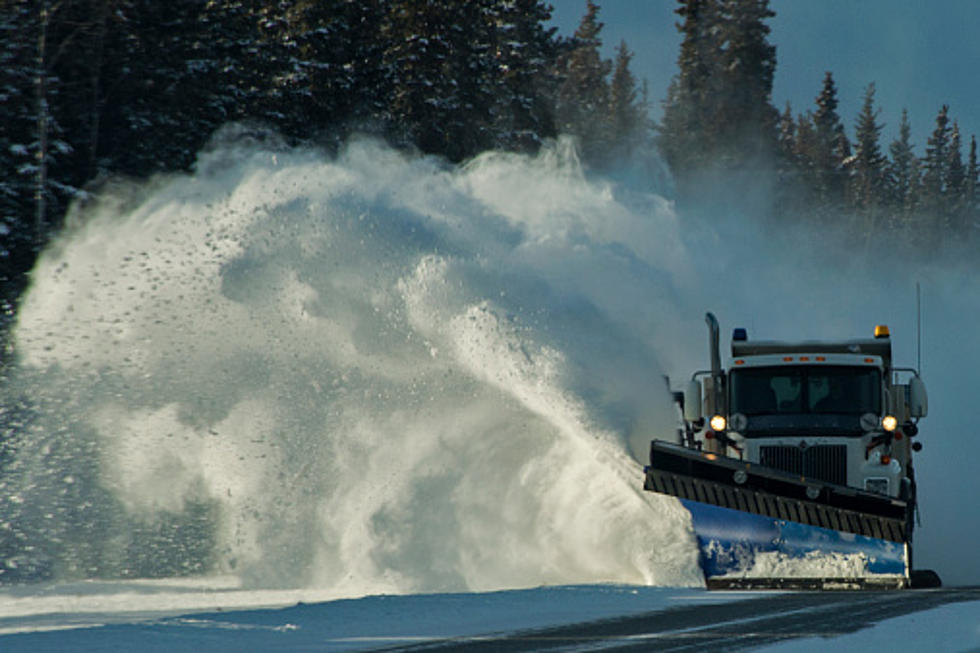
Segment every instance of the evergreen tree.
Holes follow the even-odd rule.
[[[846,171],[845,166],[850,156],[850,145],[837,110],[838,105],[837,92],[832,73],[827,72],[824,79],[823,87],[816,101],[817,109],[813,114],[814,136],[813,148],[809,148],[811,171],[817,201],[822,208],[833,211],[838,209],[843,202],[846,184]]]
[[[792,112],[791,104],[787,101],[785,108],[779,119],[779,132],[778,141],[780,154],[784,163],[784,170],[788,170],[795,163],[795,153],[797,124]]]
[[[911,128],[907,110],[903,109],[900,120],[898,138],[892,142],[889,149],[890,159],[887,170],[888,203],[892,210],[893,218],[891,226],[896,229],[907,230],[911,227],[910,220],[917,205],[920,183],[919,165],[911,139]]]
[[[942,229],[946,224],[948,216],[947,194],[949,178],[951,129],[948,113],[948,105],[943,105],[936,116],[936,126],[928,140],[923,165],[921,196],[921,206],[926,214],[930,229]]]
[[[290,80],[296,61],[282,35],[297,4],[294,0],[209,0],[200,17],[199,28],[203,38],[209,39],[207,46],[202,48],[197,78],[191,81],[190,88],[195,94],[200,83],[208,86],[214,90],[204,101],[204,112],[221,116],[221,123],[233,120],[260,121],[271,127],[284,129],[286,115],[299,113],[299,105],[282,110],[275,102],[283,96],[283,80]]]
[[[962,159],[962,148],[961,137],[958,123],[954,120],[950,135],[948,156],[946,189],[951,221],[955,224],[958,220],[958,215],[961,211],[963,206],[963,194],[966,171]]]
[[[978,197],[978,182],[980,182],[980,172],[978,168],[977,145],[975,136],[971,136],[967,167],[963,187],[963,232],[961,236],[968,241],[972,241],[975,237],[980,224],[980,197]]]
[[[119,66],[107,79],[103,136],[100,140],[100,152],[106,168],[140,176],[162,171],[187,168],[192,164],[200,148],[219,126],[242,115],[249,98],[241,93],[240,74],[248,74],[250,64],[246,65],[245,49],[234,55],[223,51],[229,44],[243,38],[241,34],[221,35],[220,30],[242,19],[239,12],[226,17],[227,23],[218,21],[224,14],[219,3],[203,4],[195,0],[176,0],[163,4],[149,0],[134,0],[126,15],[125,30],[113,33],[107,47],[107,59]],[[237,55],[242,57],[242,63],[232,61]]]
[[[717,106],[714,112],[718,119],[710,127],[718,132],[716,139],[720,147],[714,158],[724,166],[736,169],[749,165],[753,167],[768,166],[777,150],[777,135],[778,113],[771,103],[772,86],[776,64],[776,48],[767,41],[771,28],[764,22],[775,15],[770,9],[768,0],[722,0],[719,27],[721,46],[716,74],[720,77],[720,93],[716,98]]]
[[[557,80],[553,70],[559,47],[555,35],[557,28],[546,26],[551,17],[551,7],[540,0],[514,0],[499,3],[495,55],[497,63],[497,81],[495,119],[496,143],[499,147],[523,151],[536,149],[544,138],[554,138],[557,134],[554,113],[557,89]]]
[[[678,57],[678,73],[672,80],[663,104],[663,116],[660,128],[659,148],[680,184],[695,171],[709,168],[713,161],[712,153],[716,146],[708,126],[718,118],[714,109],[714,99],[719,91],[717,85],[718,53],[722,50],[719,38],[720,7],[717,0],[678,0],[679,6],[674,12],[684,20],[676,26],[683,36]]]
[[[473,156],[495,145],[494,122],[494,111],[497,104],[496,93],[498,86],[499,70],[493,56],[497,41],[498,14],[495,0],[471,0],[464,3],[452,3],[458,6],[458,12],[450,32],[450,42],[453,53],[452,65],[446,74],[456,81],[456,93],[453,99],[454,109],[450,110],[447,141],[449,158],[456,161]]]
[[[129,4],[124,0],[66,0],[50,5],[57,8],[53,13],[49,33],[55,53],[50,62],[54,83],[50,90],[53,94],[51,110],[72,151],[54,177],[61,181],[79,187],[98,173],[98,154],[102,127],[102,111],[104,99],[105,77],[110,68],[106,59],[106,45],[113,30],[119,28],[121,21],[119,16],[127,10]]]
[[[633,54],[622,40],[617,50],[610,88],[609,122],[614,157],[628,157],[636,148],[646,146],[647,137],[649,126],[648,109],[644,100],[638,91],[636,81],[629,67]]]
[[[382,36],[388,45],[382,57],[391,83],[388,124],[396,141],[415,144],[424,152],[444,155],[455,162],[472,155],[492,144],[494,65],[491,57],[494,21],[489,0],[459,3],[448,0],[397,0],[392,3],[382,28]]]
[[[388,86],[382,65],[383,48],[380,34],[385,8],[382,0],[301,0],[284,12],[271,15],[265,23],[284,52],[284,63],[270,85],[272,90],[267,100],[271,114],[282,117],[276,121],[286,133],[300,139],[330,131],[341,137],[351,128],[365,128],[383,112]]]
[[[77,61],[73,46],[84,38],[79,34],[83,28],[76,23],[80,2],[53,2],[49,0],[38,0],[37,2],[15,3],[27,10],[19,15],[27,21],[22,24],[33,47],[30,52],[30,69],[31,86],[26,96],[30,98],[26,110],[34,125],[28,134],[21,132],[19,138],[28,138],[28,151],[31,161],[17,171],[33,180],[32,203],[34,221],[33,240],[38,248],[46,242],[49,234],[60,225],[60,216],[77,192],[78,180],[72,169],[72,139],[64,120],[78,110],[77,98],[64,80],[72,80]]]
[[[798,133],[799,124],[793,114],[791,104],[787,101],[784,111],[780,114],[777,141],[778,151],[776,160],[775,179],[777,183],[774,193],[774,214],[785,215],[794,213],[800,209],[805,192],[802,186],[802,161],[798,154],[798,138],[806,138],[806,133]]]
[[[882,126],[878,121],[879,110],[874,107],[875,85],[870,83],[865,92],[864,102],[856,123],[853,161],[850,172],[851,202],[852,206],[864,215],[872,218],[884,201],[886,192],[886,158],[882,155],[879,143]]]
[[[87,141],[91,133],[88,119],[92,114],[92,90],[90,70],[95,52],[91,45],[93,23],[103,15],[99,1],[65,0],[8,0],[0,3],[0,161],[4,173],[0,178],[0,328],[6,321],[39,251],[59,227],[68,204],[78,193],[88,167]]]
[[[8,2],[0,5],[0,83],[0,170],[4,171],[0,179],[0,333],[4,329],[18,295],[26,285],[28,272],[33,265],[39,243],[37,239],[35,194],[36,186],[37,139],[36,94],[37,55],[36,12],[32,2]],[[0,335],[0,361],[3,355],[3,339]]]
[[[675,12],[685,19],[679,28],[683,36],[678,64],[679,72],[672,82],[665,101],[660,143],[665,158],[681,181],[693,171],[720,168],[737,171],[771,167],[779,150],[778,133],[779,114],[771,103],[772,82],[776,64],[775,49],[767,40],[770,29],[765,21],[774,15],[767,0],[679,0],[681,5]]]
[[[33,233],[33,226],[24,226],[24,216],[32,214],[33,203],[29,200],[34,184],[33,168],[36,158],[32,149],[37,140],[37,121],[35,111],[36,40],[34,32],[35,14],[28,2],[11,2],[3,4],[0,16],[0,42],[4,43],[0,51],[0,164],[4,173],[0,180],[0,230],[4,235],[29,231]],[[0,254],[0,261],[11,254],[5,246]],[[9,243],[8,238],[0,242]]]
[[[793,155],[795,163],[799,168],[805,179],[811,180],[815,174],[817,141],[817,135],[812,112],[798,115],[795,126],[795,138],[793,144]]]
[[[602,23],[598,19],[599,5],[592,0],[587,0],[587,9],[568,49],[559,59],[559,74],[563,81],[558,91],[555,114],[559,132],[578,137],[583,158],[590,162],[603,162],[606,158],[611,141],[608,113],[610,91],[607,79],[611,70],[611,64],[600,57]]]

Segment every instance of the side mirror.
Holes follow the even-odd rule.
[[[687,385],[684,394],[684,417],[687,422],[694,422],[702,419],[702,387],[700,382],[693,378]]]
[[[928,398],[924,382],[917,376],[913,376],[909,382],[909,407],[910,415],[915,418],[925,417],[928,412]]]

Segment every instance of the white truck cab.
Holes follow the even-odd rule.
[[[721,454],[814,480],[860,489],[906,500],[913,498],[915,489],[911,454],[922,446],[913,440],[918,432],[916,421],[927,414],[927,395],[917,370],[893,367],[888,327],[876,326],[874,339],[824,342],[749,341],[744,328],[733,331],[731,364],[722,371],[717,353],[717,323],[712,326],[712,370],[695,373],[685,392],[684,411],[690,437],[702,450]]]

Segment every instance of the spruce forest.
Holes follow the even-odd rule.
[[[660,63],[677,69],[666,98],[651,99],[631,70],[632,51],[621,42],[611,60],[602,58],[601,7],[589,0],[574,35],[560,35],[550,26],[551,6],[535,0],[0,0],[0,308],[9,323],[37,255],[61,228],[71,203],[97,194],[108,178],[138,178],[193,168],[196,155],[222,126],[234,123],[257,137],[333,150],[354,133],[370,134],[401,148],[460,162],[490,148],[529,153],[562,134],[575,136],[584,166],[600,173],[630,160],[662,158],[671,169],[678,206],[696,204],[710,185],[715,202],[736,202],[746,183],[768,191],[762,211],[773,224],[817,223],[851,243],[885,242],[903,254],[935,257],[947,244],[972,242],[978,231],[977,145],[942,104],[923,152],[917,154],[906,114],[895,142],[883,144],[874,84],[870,79],[859,116],[841,116],[832,72],[814,92],[815,104],[800,111],[773,105],[772,88],[778,53],[768,40],[773,13],[768,0],[678,0],[676,12],[682,43],[676,60]],[[649,118],[653,101],[662,103],[662,119],[656,123]]]

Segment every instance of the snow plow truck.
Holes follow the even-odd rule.
[[[913,452],[919,452],[918,421],[928,413],[926,389],[917,369],[893,366],[889,328],[876,325],[873,338],[828,342],[749,341],[745,328],[733,330],[730,366],[722,368],[717,318],[707,313],[711,369],[695,372],[684,390],[673,393],[684,419],[675,443],[653,440],[646,470],[644,489],[677,497],[690,513],[707,586],[712,589],[877,589],[939,586],[935,572],[913,569],[913,534],[917,513]]]

